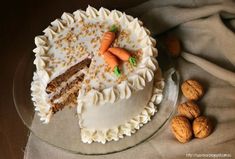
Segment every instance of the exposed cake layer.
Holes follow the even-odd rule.
[[[78,91],[80,90],[81,86],[81,84],[84,78],[84,74],[81,74],[81,76],[78,76],[76,79],[69,83],[63,88],[62,88],[60,92],[51,97],[50,101],[52,106],[52,112],[54,113],[58,111],[63,109],[65,105],[66,106],[76,106],[77,102]]]
[[[91,58],[87,58],[82,61],[78,63],[71,67],[63,73],[62,74],[58,76],[49,83],[48,84],[46,88],[46,91],[48,94],[51,106],[52,106],[51,109],[53,113],[63,109],[65,105],[66,106],[76,106],[78,93],[81,88],[84,77],[89,67],[91,62]]]
[[[77,99],[78,93],[81,88],[82,83],[84,79],[84,77],[87,72],[91,62],[91,58],[87,58],[71,67],[63,73],[50,81],[46,86],[42,84],[41,80],[37,73],[34,74],[34,80],[33,80],[31,89],[34,103],[37,109],[41,107],[40,113],[46,113],[46,118],[48,118],[53,114],[60,110],[61,110],[66,106],[76,106],[77,104]],[[46,100],[42,100],[42,96],[46,98]],[[39,103],[40,105],[41,103],[40,107],[37,107]]]
[[[57,89],[61,87],[62,83],[68,81],[72,76],[86,67],[88,68],[90,66],[91,60],[90,58],[86,58],[86,59],[78,63],[71,67],[63,73],[58,76],[52,80],[52,81],[47,84],[46,91],[48,94],[56,92]]]

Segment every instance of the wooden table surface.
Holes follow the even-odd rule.
[[[27,141],[28,130],[23,124],[17,113],[13,102],[12,91],[12,85],[14,73],[18,62],[24,53],[30,53],[34,47],[34,37],[41,34],[44,29],[55,19],[60,17],[63,12],[72,12],[78,9],[85,9],[88,4],[97,8],[103,6],[112,9],[124,10],[129,7],[134,6],[144,1],[145,0],[130,0],[126,1],[122,0],[72,0],[68,1],[56,0],[47,1],[39,0],[34,0],[28,1],[24,0],[18,1],[7,0],[5,3],[1,3],[0,16],[0,66],[0,80],[1,84],[0,93],[0,159],[22,159],[25,145]]]

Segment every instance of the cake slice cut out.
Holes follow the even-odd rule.
[[[52,81],[47,84],[46,91],[48,95],[50,100],[50,104],[52,105],[51,110],[54,113],[62,109],[67,105],[72,106],[76,106],[78,93],[81,87],[84,78],[85,72],[86,71],[88,70],[91,63],[91,58],[87,58],[82,61],[76,64],[68,69],[62,74],[53,79]]]

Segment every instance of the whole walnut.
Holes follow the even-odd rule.
[[[181,85],[181,89],[183,94],[187,99],[191,100],[195,100],[195,101],[199,99],[203,96],[204,92],[204,90],[201,84],[198,82],[194,80],[187,80]]]
[[[163,40],[163,42],[165,45],[167,49],[168,50],[171,57],[178,57],[180,55],[181,49],[181,44],[179,39],[175,36],[171,35],[167,35]]]
[[[193,128],[194,136],[198,138],[204,138],[210,135],[212,131],[212,125],[209,119],[204,116],[201,116],[197,118],[193,121]]]
[[[196,118],[200,116],[200,110],[198,106],[195,102],[191,101],[186,101],[188,102],[183,103],[178,106],[178,114],[186,117],[191,120]]]
[[[186,117],[181,116],[177,116],[173,118],[171,122],[171,128],[172,132],[176,138],[176,139],[182,143],[186,143],[186,142],[190,141],[191,137],[192,139],[193,132],[192,134],[192,129],[191,125],[189,121]]]

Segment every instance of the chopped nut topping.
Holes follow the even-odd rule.
[[[105,22],[89,21],[81,20],[74,25],[54,37],[54,44],[51,49],[50,53],[50,57],[46,64],[48,68],[47,71],[51,74],[55,73],[62,68],[61,67],[65,68],[77,63],[80,58],[89,53],[90,53],[96,56],[100,55],[99,48],[103,33],[110,29],[110,24]],[[87,91],[94,87],[98,87],[95,89],[101,89],[105,88],[105,84],[108,83],[111,85],[118,83],[126,79],[129,74],[135,70],[135,67],[131,66],[127,61],[120,65],[120,69],[122,73],[122,76],[118,78],[114,75],[113,71],[108,67],[106,63],[102,62],[93,59],[88,72],[86,74],[87,77],[85,81],[86,85],[88,85],[86,89]],[[139,38],[135,38],[132,31],[121,27],[116,20],[116,24],[120,30],[117,34],[117,37],[111,46],[116,47],[122,47],[126,49],[131,52],[133,56],[137,59],[137,61],[141,60],[142,54],[141,50],[138,50],[138,43],[142,40]],[[60,52],[60,56],[54,56],[54,52]]]

